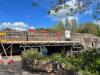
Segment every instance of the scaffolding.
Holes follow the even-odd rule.
[[[6,31],[4,31],[0,32],[0,41],[2,49],[3,50],[0,54],[4,54],[3,53],[7,56],[5,57],[8,57],[7,52],[9,50],[10,50],[10,54],[12,54],[14,49],[14,47],[16,44],[19,45],[20,48],[23,48],[23,50],[26,50],[26,48],[32,48],[39,47],[41,51],[42,50],[47,46],[69,46],[71,47],[70,50],[72,53],[73,48],[81,49],[84,45],[84,43],[86,47],[87,42],[90,43],[87,45],[91,46],[92,45],[92,47],[96,47],[97,44],[99,49],[100,45],[100,40],[97,39],[99,38],[94,37],[96,38],[91,39],[91,40],[92,40],[92,44],[91,45],[91,41],[90,41],[88,42],[88,39],[87,37],[85,37],[82,35],[77,34],[76,36],[76,34],[72,36],[71,34],[71,39],[67,41],[66,42],[64,36],[60,33],[59,32],[51,33],[50,33],[46,31],[39,32],[35,31],[33,32],[32,30],[31,32],[25,31],[7,30],[8,31]],[[5,47],[5,43],[7,46],[8,47]],[[89,37],[93,37],[91,36],[87,36]],[[90,40],[90,39],[90,38],[89,39]]]

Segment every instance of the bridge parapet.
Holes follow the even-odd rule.
[[[77,34],[73,34],[71,37],[71,41],[72,40],[80,41],[82,45],[86,48],[100,48],[100,37],[95,36],[91,34],[86,34],[76,33]]]

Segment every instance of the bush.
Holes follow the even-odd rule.
[[[33,51],[34,50],[26,51],[24,53],[24,57],[27,58],[29,57],[30,58],[33,60],[35,59],[39,60],[54,61],[55,61],[63,65],[65,67],[63,68],[68,68],[73,69],[73,70],[78,72],[82,74],[80,75],[99,75],[100,73],[100,49],[96,50],[98,49],[94,49],[92,50],[91,50],[84,52],[78,54],[73,56],[74,57],[69,57],[62,53],[56,53],[51,56],[43,56],[37,52]]]

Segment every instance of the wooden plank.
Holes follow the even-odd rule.
[[[5,43],[9,43],[20,44],[59,44],[72,43],[80,43],[80,41],[8,41]]]

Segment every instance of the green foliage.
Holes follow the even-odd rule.
[[[59,32],[64,33],[64,29],[63,22],[61,21],[59,21],[58,25],[55,26],[55,30],[57,30]]]
[[[84,71],[82,70],[78,72],[82,75],[94,75],[92,74],[88,71]]]
[[[48,29],[47,28],[48,32],[53,33],[55,33],[55,29],[56,28],[52,27]]]
[[[65,29],[68,30],[70,30],[70,27],[68,23],[68,18],[66,18],[66,25]]]
[[[36,51],[34,50],[28,50],[24,51],[24,54],[26,54],[26,59],[28,57],[34,59],[41,59],[42,57],[42,55]]]
[[[76,32],[78,28],[77,25],[78,25],[77,22],[76,18],[73,16],[73,19],[69,20],[70,19],[66,18],[66,28],[64,29],[69,30],[72,32]]]
[[[65,58],[63,53],[57,53],[53,54],[50,58],[51,60],[56,61],[60,63],[65,62],[63,61],[64,59]]]
[[[77,32],[81,33],[85,33],[94,34],[92,35],[100,36],[100,29],[99,25],[92,23],[86,23],[82,25],[81,25],[79,29],[78,28]]]
[[[72,28],[72,32],[76,32],[77,28],[77,21],[75,17],[73,20],[72,18],[72,24],[73,24]]]
[[[79,65],[80,69],[85,70],[83,71],[88,71],[92,74],[89,75],[93,74],[94,75],[96,75],[94,74],[98,75],[100,74],[100,53],[98,53],[98,50],[94,49],[93,50],[87,51],[83,53],[81,53],[81,57],[79,53],[78,58],[79,58],[83,59],[80,61],[81,65]],[[100,51],[100,50],[99,49],[99,51]],[[77,57],[76,58],[77,60]]]
[[[82,75],[99,75],[100,73],[100,52],[99,54],[100,50],[100,49],[96,50],[97,49],[92,49],[94,50],[91,50],[77,54],[72,57],[65,56],[61,54],[54,54],[52,57],[54,58],[51,58],[55,60],[53,61],[58,61],[59,63],[64,64],[66,68],[70,68],[76,71],[78,71],[82,73]]]
[[[55,61],[61,64],[66,68],[68,68],[73,69],[73,70],[78,72],[82,75],[99,75],[100,73],[100,49],[92,49],[94,50],[89,50],[85,52],[83,52],[76,54],[75,55],[71,57],[67,56],[63,53],[56,53],[50,56],[42,56],[38,53],[34,51],[26,51],[27,55],[26,53],[27,57],[33,58],[31,59],[35,60],[33,59],[42,60],[51,61]]]

